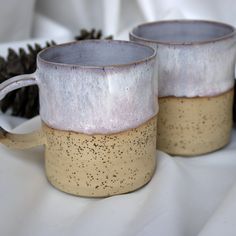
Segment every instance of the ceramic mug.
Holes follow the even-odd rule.
[[[157,127],[157,148],[174,155],[182,155],[189,156],[207,153],[221,148],[229,142],[232,128],[232,111],[235,63],[236,59],[236,33],[235,28],[229,25],[216,22],[197,20],[172,20],[166,21],[154,22],[140,25],[134,28],[130,34],[130,39],[152,47],[157,49],[156,80],[158,79],[158,88],[156,83],[156,90],[159,96],[159,109]]]
[[[42,122],[42,129],[31,134],[22,135],[8,133],[2,129],[0,142],[12,148],[24,148],[45,144],[45,160],[46,174],[50,183],[62,191],[76,195],[98,197],[124,193],[129,192],[141,187],[149,181],[154,173],[156,162],[155,152],[157,103],[153,86],[154,80],[153,75],[156,52],[150,47],[131,42],[111,40],[87,40],[83,41],[60,45],[48,48],[40,52],[37,57],[37,71],[32,74],[13,77],[0,85],[0,97],[2,98],[10,91],[21,87],[35,84],[39,86],[40,108],[40,115]]]

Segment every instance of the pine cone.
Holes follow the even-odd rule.
[[[6,60],[2,57],[0,57],[0,83],[12,77],[17,75],[33,73],[36,69],[36,59],[37,55],[42,49],[41,45],[36,44],[33,46],[27,44],[28,52],[21,48],[16,52],[10,48],[8,50],[8,54]],[[6,112],[9,108],[11,110],[11,114],[15,116],[30,118],[38,114],[39,110],[38,86],[30,86],[15,90],[7,94],[5,98],[0,102],[0,107],[2,112]],[[46,48],[48,46],[55,45],[55,42],[47,42]]]
[[[80,32],[80,35],[76,36],[75,35],[75,40],[79,40],[94,39],[99,39],[103,38],[102,32],[101,30],[95,31],[97,30],[93,29],[90,31],[88,31],[84,29],[83,28]],[[110,36],[108,36],[103,39],[111,39],[114,37]]]

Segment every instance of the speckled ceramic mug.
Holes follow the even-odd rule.
[[[130,39],[152,47],[157,49],[156,80],[158,79],[158,86],[156,85],[156,91],[159,91],[159,109],[157,127],[157,148],[174,155],[182,155],[189,156],[207,153],[218,149],[224,146],[229,142],[232,128],[232,109],[233,97],[234,75],[236,56],[236,33],[235,28],[229,25],[216,22],[197,20],[174,20],[155,22],[140,25],[133,29],[130,35]]]
[[[47,179],[58,189],[75,195],[99,197],[129,192],[141,187],[149,181],[154,173],[156,162],[155,152],[157,103],[153,86],[154,81],[153,74],[156,54],[153,48],[128,41],[89,40],[55,46],[44,50],[37,56],[37,71],[33,74],[14,77],[0,85],[0,98],[12,90],[24,86],[35,84],[39,86],[40,100],[40,114],[42,122],[42,129],[31,134],[20,135],[12,134],[2,130],[1,135],[1,142],[10,147],[17,148],[25,148],[41,144],[45,144],[45,162]]]

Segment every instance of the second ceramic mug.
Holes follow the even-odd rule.
[[[34,74],[17,76],[8,80],[0,85],[0,98],[4,97],[9,91],[28,85],[37,84],[39,88],[40,102],[40,114],[42,121],[42,129],[31,134],[17,135],[1,130],[0,142],[10,147],[17,148],[24,148],[45,144],[45,161],[46,173],[49,180],[55,187],[63,191],[77,195],[100,197],[129,192],[142,186],[150,180],[154,172],[156,163],[155,149],[156,137],[156,117],[158,108],[153,86],[153,73],[156,53],[152,48],[131,42],[102,40],[89,40],[68,44],[60,45],[43,50],[37,57],[37,69]]]
[[[157,49],[156,82],[158,80],[158,85],[159,105],[159,110],[157,126],[157,148],[174,155],[184,155],[188,156],[202,154],[216,150],[224,146],[229,142],[232,128],[232,112],[234,77],[236,54],[236,33],[235,28],[229,25],[215,22],[196,20],[175,20],[171,21],[166,21],[154,22],[140,25],[133,29],[130,35],[130,39],[152,47]]]

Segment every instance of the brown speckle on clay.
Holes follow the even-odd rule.
[[[139,188],[147,183],[151,178],[154,172],[156,164],[156,116],[136,128],[118,133],[106,135],[89,135],[80,133],[63,131],[52,129],[43,123],[43,129],[47,137],[47,142],[45,155],[46,157],[46,173],[49,180],[55,187],[65,192],[77,195],[97,197],[108,196],[129,192]]]
[[[219,149],[226,145],[230,140],[232,125],[232,108],[234,91],[232,89],[227,92],[217,96],[211,97],[201,97],[187,98],[167,97],[159,98],[159,111],[157,120],[157,148],[165,152],[175,155],[192,156],[207,153]]]

